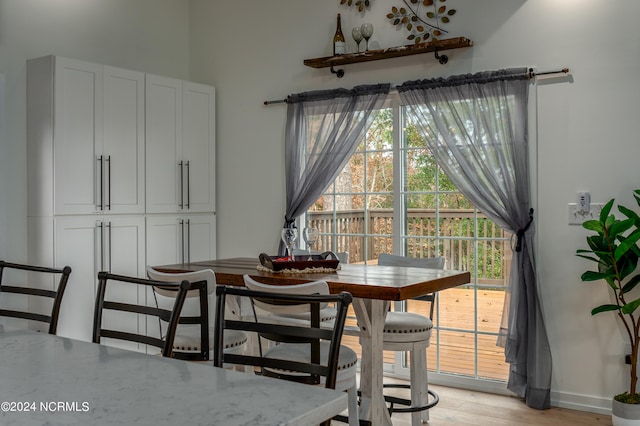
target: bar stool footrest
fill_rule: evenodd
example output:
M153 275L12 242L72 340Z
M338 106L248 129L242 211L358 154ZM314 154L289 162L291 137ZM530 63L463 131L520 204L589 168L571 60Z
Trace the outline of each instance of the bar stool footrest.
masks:
M341 415L336 415L338 416L334 416L332 420L334 420L343 423L349 423L349 420L347 416ZM359 422L360 426L372 426L372 422L367 420L359 419Z
M394 396L384 395L385 401L390 404L389 409L390 416L393 412L402 413L410 413L427 410L438 404L439 400L438 394L431 390L427 390L431 401L422 406L412 406L411 400ZM410 389L412 385L406 384L383 384L383 388L397 388ZM397 408L393 405L401 405L407 408Z

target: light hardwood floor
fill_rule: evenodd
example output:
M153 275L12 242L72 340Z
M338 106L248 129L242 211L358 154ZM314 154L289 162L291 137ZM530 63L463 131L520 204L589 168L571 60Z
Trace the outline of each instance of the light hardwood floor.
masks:
M430 385L431 389L438 393L440 400L438 404L430 410L430 421L424 426L462 426L466 425L481 426L563 426L575 425L580 426L612 426L610 416L554 407L547 410L537 410L530 408L519 398L440 386ZM400 413L393 413L392 420L394 426L411 426L410 414ZM342 423L332 422L332 425L341 425Z

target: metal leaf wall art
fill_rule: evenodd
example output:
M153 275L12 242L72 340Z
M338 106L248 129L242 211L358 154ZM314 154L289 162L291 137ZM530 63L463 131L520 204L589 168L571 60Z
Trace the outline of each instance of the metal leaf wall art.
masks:
M350 7L353 6L357 8L358 12L362 12L366 9L370 8L370 5L373 0L340 0L340 4L343 5L345 4Z
M443 25L448 24L457 11L456 9L450 8L446 5L447 0L402 0L403 6L392 6L391 11L385 15L390 23L398 29L405 29L409 34L406 39L412 41L416 44L433 40L437 40L441 36L449 32L443 28ZM363 12L370 7L373 0L340 0L340 4L349 7L355 7L359 12Z
M407 40L413 40L416 44L432 40L436 40L442 35L448 32L441 26L450 22L452 16L456 14L456 9L450 9L445 4L447 0L403 0L404 6L399 7L393 6L390 13L386 15L390 22L398 28L405 28L409 33Z

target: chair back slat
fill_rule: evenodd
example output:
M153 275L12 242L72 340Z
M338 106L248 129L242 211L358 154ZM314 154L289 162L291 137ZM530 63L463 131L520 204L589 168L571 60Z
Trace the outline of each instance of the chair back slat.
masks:
M71 271L71 267L56 268L33 265L20 264L7 262L0 260L0 293L20 294L30 297L35 297L53 299L51 303L51 311L46 314L26 311L22 311L15 309L4 309L0 310L0 316L30 320L44 323L49 325L48 334L56 334L59 315L63 297ZM53 277L60 275L54 290L37 287L33 283L21 285L6 284L4 280L6 276L5 270L16 270L39 274L49 275Z
M173 350L173 357L186 360L205 361L210 359L209 312L211 308L209 304L209 295L215 291L216 279L214 271L210 269L205 269L197 271L177 273L165 273L148 266L146 270L150 279L163 282L172 282L186 280L193 283L198 282L199 288L187 292L187 299L180 316L176 334L180 336L185 329L182 325L200 325L200 352L192 351ZM161 303L166 303L176 296L175 288L163 286L154 287L154 297L157 305ZM189 300L197 297L197 305Z
M190 283L185 280L173 284L177 292L172 309L168 310L147 305L110 300L107 296L107 288L117 284L124 284L150 290L157 286L169 287L169 283L139 278L112 274L105 272L98 272L98 289L95 303L93 333L93 343L101 343L101 338L108 338L139 343L159 348L163 356L170 357L172 353L176 330L182 308L188 291L205 287L200 283ZM146 334L122 330L116 330L103 326L103 315L104 311L114 311L120 315L124 313L130 313L156 318L168 322L168 328L165 336L150 336Z
M241 287L218 286L216 290L217 303L216 310L216 322L214 344L214 365L221 367L226 363L258 367L261 374L297 381L316 384L320 382L320 376L325 377L325 387L335 388L340 345L348 308L352 301L351 294L344 292L336 295L324 294L294 294L259 291ZM309 346L309 360L287 360L264 357L262 353L238 355L225 353L223 345L224 333L228 330L239 330L256 333L263 338L278 342L302 344ZM311 321L295 325L269 322L258 317L242 319L225 319L225 306L230 298L241 298L253 301L260 300L264 306L287 306L306 305L307 312L311 311ZM325 323L321 329L319 310L330 303L334 304L337 312L336 319L329 328ZM328 342L329 348L326 364L321 363L320 348L322 342Z

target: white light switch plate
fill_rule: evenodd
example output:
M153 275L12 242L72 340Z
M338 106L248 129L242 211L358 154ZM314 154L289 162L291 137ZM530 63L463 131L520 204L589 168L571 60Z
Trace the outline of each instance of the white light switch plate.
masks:
M584 214L578 213L576 209L576 203L568 203L568 223L571 225L580 225L584 222L590 220L597 220L604 205L603 203L590 203L591 211Z

